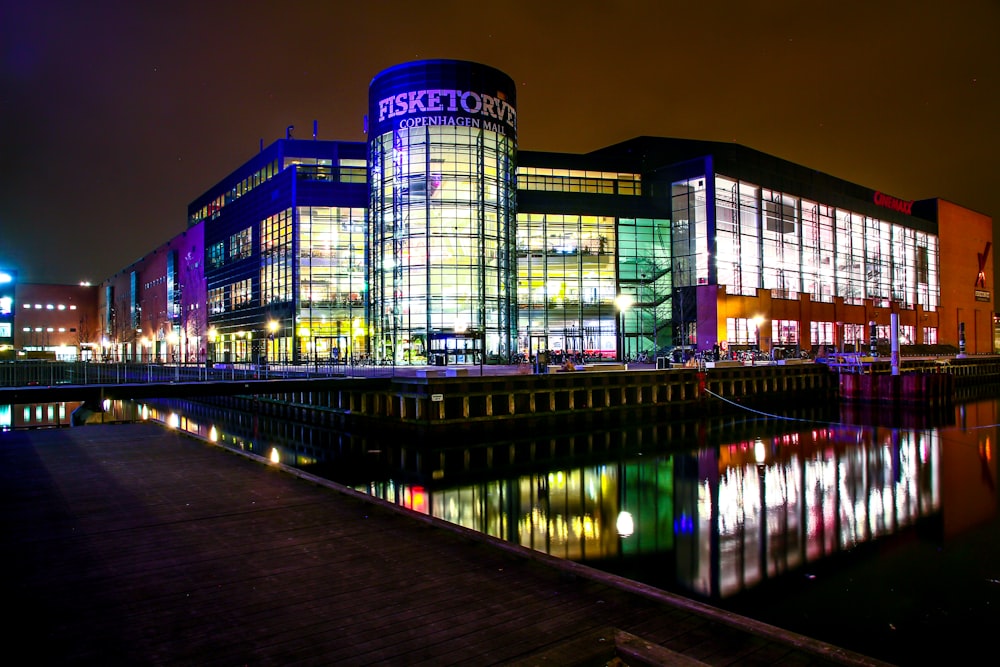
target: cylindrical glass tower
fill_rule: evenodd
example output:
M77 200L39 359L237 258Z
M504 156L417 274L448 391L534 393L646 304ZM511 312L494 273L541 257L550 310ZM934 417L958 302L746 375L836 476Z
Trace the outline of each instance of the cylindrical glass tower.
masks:
M514 81L498 70L476 63L447 60L428 60L397 65L378 74L370 84L368 127L369 175L369 316L372 353L379 359L405 364L481 363L507 359L516 340L516 257L514 248L516 209L516 105Z

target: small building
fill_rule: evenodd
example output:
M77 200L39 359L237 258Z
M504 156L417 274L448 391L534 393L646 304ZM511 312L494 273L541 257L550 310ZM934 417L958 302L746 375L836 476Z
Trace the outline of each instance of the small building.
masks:
M97 307L97 287L90 285L71 285L15 283L10 310L13 333L13 341L10 349L16 353L10 358L25 359L90 360L95 358L99 337L99 327Z

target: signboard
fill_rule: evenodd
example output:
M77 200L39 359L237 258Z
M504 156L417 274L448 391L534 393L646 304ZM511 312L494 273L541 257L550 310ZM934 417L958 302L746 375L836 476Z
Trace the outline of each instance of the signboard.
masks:
M989 290L975 289L975 300L982 302L987 302L991 301L991 293Z
M439 126L458 126L495 132L516 139L516 88L509 76L491 67L471 62L452 60L427 60L406 63L389 68L376 76L369 87L369 106L368 129L369 137L376 137L388 132L420 127Z
M443 402L444 398L443 394L437 393L433 394L431 394L431 401L434 402Z
M913 201L903 200L887 195L881 192L875 192L873 199L874 203L878 206L890 209L908 215L912 214Z

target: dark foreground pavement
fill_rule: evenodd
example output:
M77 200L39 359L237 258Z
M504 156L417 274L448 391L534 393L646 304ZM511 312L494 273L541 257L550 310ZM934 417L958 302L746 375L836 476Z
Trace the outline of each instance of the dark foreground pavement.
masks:
M0 433L0 529L2 533L4 636L15 664L80 665L603 665L616 660L628 665L878 665L877 661L625 580L400 510L325 481L197 441L150 423Z

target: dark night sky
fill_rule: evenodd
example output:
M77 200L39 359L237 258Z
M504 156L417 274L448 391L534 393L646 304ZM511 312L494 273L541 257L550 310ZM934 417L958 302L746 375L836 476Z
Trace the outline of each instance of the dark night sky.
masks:
M642 134L736 142L905 199L940 197L998 218L1000 214L997 157L1000 153L1000 4L999 0L806 2L795 0L677 3L665 0L455 2L202 0L197 2L0 0L0 265L17 269L23 282L102 281L185 229L187 204L267 144L294 125L296 138L311 138L314 119L321 139L362 140L368 83L378 72L396 63L423 58L455 58L482 62L508 73L518 85L519 144L522 149L584 152Z

